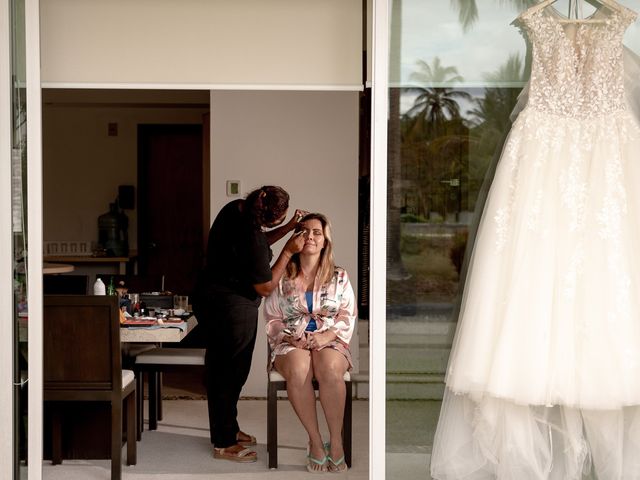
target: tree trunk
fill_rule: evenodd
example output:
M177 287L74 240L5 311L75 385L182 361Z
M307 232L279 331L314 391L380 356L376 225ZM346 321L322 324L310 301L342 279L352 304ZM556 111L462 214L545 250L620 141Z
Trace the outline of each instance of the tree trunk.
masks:
M388 179L387 194L388 198L387 217L387 280L404 280L410 276L407 272L402 261L400 248L401 242L401 227L400 216L402 203L401 132L400 109L400 88L397 86L389 90L388 154ZM401 25L402 5L400 0L393 0L392 5L391 19L390 58L390 83L400 83L401 41Z

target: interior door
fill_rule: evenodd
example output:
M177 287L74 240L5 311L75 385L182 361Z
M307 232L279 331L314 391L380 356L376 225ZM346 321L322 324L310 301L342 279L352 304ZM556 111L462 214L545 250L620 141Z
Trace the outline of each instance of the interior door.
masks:
M138 131L138 237L139 273L143 275L165 275L165 290L188 295L193 289L197 272L203 263L203 205L204 201L203 184L204 172L208 171L208 160L203 153L203 125L140 125Z

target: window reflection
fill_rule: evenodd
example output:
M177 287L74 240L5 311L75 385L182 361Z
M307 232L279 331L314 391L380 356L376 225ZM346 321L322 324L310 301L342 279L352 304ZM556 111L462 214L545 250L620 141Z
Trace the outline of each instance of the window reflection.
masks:
M465 274L465 259L470 253L476 225L521 92L529 76L530 58L525 41L512 22L520 12L534 4L537 0L457 0L430 2L419 0L393 0L391 13L389 152L388 157L387 330L387 477L392 478L412 478L424 476L439 412L445 370L456 324L458 306ZM637 23L626 32L625 43L632 51L640 52L640 27ZM640 11L640 0L619 0L624 5ZM564 13L568 8L568 0L558 0L554 7ZM588 2L582 2L585 16L594 12Z
M14 438L14 478L25 478L27 470L27 402L28 376L27 309L27 295L26 258L27 254L26 235L27 210L26 197L27 145L26 118L26 82L25 21L24 0L14 0L10 2L11 24L11 68L12 88L11 92L12 128L12 149L11 162L12 192L13 272L12 282L14 298L13 305L14 327L13 371L14 389L14 422L13 426Z

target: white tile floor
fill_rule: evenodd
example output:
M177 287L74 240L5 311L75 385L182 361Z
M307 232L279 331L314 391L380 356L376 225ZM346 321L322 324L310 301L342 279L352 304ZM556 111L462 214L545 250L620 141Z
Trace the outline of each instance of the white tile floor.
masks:
M258 462L254 464L239 464L227 461L213 459L209 439L206 400L164 400L164 418L157 431L145 430L142 439L138 444L138 465L128 467L123 465L123 480L177 479L194 480L233 478L239 480L264 480L265 476L286 480L310 478L304 467L307 436L287 400L278 401L279 417L279 469L270 471L267 467L266 438L266 400L242 400L239 404L239 419L241 428L257 437ZM368 401L353 401L353 464L351 469L338 477L359 480L369 479L368 437ZM82 461L66 460L62 465L52 466L48 461L43 464L43 478L47 480L106 480L110 478L110 463L106 460ZM126 457L123 449L123 462Z

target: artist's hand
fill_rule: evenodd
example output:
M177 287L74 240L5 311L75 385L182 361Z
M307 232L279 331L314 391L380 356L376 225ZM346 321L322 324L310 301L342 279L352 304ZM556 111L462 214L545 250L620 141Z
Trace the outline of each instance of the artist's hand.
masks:
M305 238L303 234L304 232L301 230L293 234L291 237L290 237L285 245L283 250L289 253L289 257L299 252L303 249L305 242Z
M293 216L292 217L287 224L289 228L289 230L294 230L302 218L309 213L308 211L299 209L296 209Z

